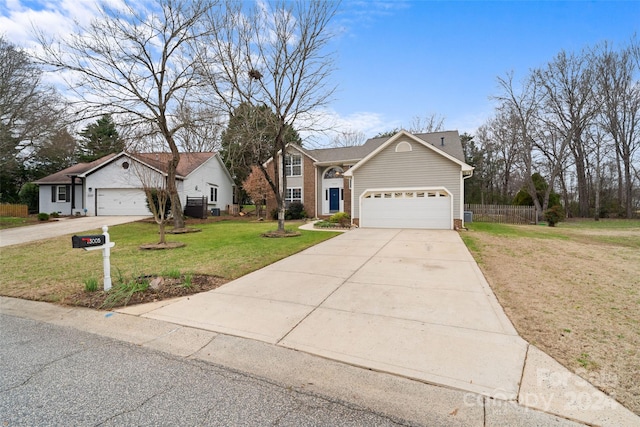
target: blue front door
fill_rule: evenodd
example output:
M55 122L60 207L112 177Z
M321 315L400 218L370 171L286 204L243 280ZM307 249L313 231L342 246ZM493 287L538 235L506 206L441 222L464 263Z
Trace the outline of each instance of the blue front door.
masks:
M329 191L329 206L330 212L335 212L339 211L340 207L340 189L338 188L330 188Z

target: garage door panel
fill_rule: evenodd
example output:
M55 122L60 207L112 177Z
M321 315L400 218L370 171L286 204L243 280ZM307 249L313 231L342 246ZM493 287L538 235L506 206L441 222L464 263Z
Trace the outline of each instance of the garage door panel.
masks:
M120 215L152 215L146 205L146 197L143 189L97 189L97 215L101 216Z
M375 191L365 192L361 202L361 212L360 225L364 227L387 228L416 228L439 229L452 229L452 217L451 198L449 194L443 191L422 191L418 192L412 191L398 191L390 192Z

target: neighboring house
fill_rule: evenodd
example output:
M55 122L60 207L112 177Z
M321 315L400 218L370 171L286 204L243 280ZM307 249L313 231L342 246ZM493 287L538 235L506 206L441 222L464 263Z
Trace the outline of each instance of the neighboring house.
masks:
M143 183L151 183L166 179L170 153L123 153L111 154L89 163L80 163L36 181L39 186L39 211L46 213L58 212L65 215L151 215L146 203L146 198L143 188ZM187 197L207 197L208 208L215 208L225 211L233 202L233 180L218 154L210 152L202 153L182 153L177 168L176 185L184 208Z
M303 203L308 217L326 217L341 211L350 213L353 223L362 227L451 229L463 226L464 180L472 175L474 168L465 163L461 140L457 131L451 131L417 134L402 131L390 137L369 139L362 146L308 150L292 144L288 145L284 165L287 176L286 204L296 201ZM267 198L267 212L272 212L276 206L274 196Z

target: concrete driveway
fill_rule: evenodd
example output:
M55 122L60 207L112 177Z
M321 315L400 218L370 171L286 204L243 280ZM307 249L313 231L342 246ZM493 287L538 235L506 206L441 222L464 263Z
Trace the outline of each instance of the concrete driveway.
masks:
M228 334L255 339L368 368L397 374L424 381L509 399L516 399L528 344L520 338L501 308L473 259L455 231L379 229L357 229L320 244L225 285L215 290L175 301L122 309L122 312Z
M56 221L51 221L29 226L0 230L0 247L15 245L39 240L71 234L89 231L101 234L101 229L103 225L111 226L140 220L146 218L145 216L91 216L89 217L69 218L63 217Z

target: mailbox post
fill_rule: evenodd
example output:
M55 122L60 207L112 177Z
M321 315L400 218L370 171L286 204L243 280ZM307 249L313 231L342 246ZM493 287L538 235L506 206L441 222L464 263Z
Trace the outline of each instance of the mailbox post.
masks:
M103 252L104 287L104 291L110 290L112 286L110 271L110 248L116 245L115 243L110 241L110 237L108 232L108 228L106 225L102 227L103 235L72 236L72 248L82 248L88 251L97 250L101 249Z

